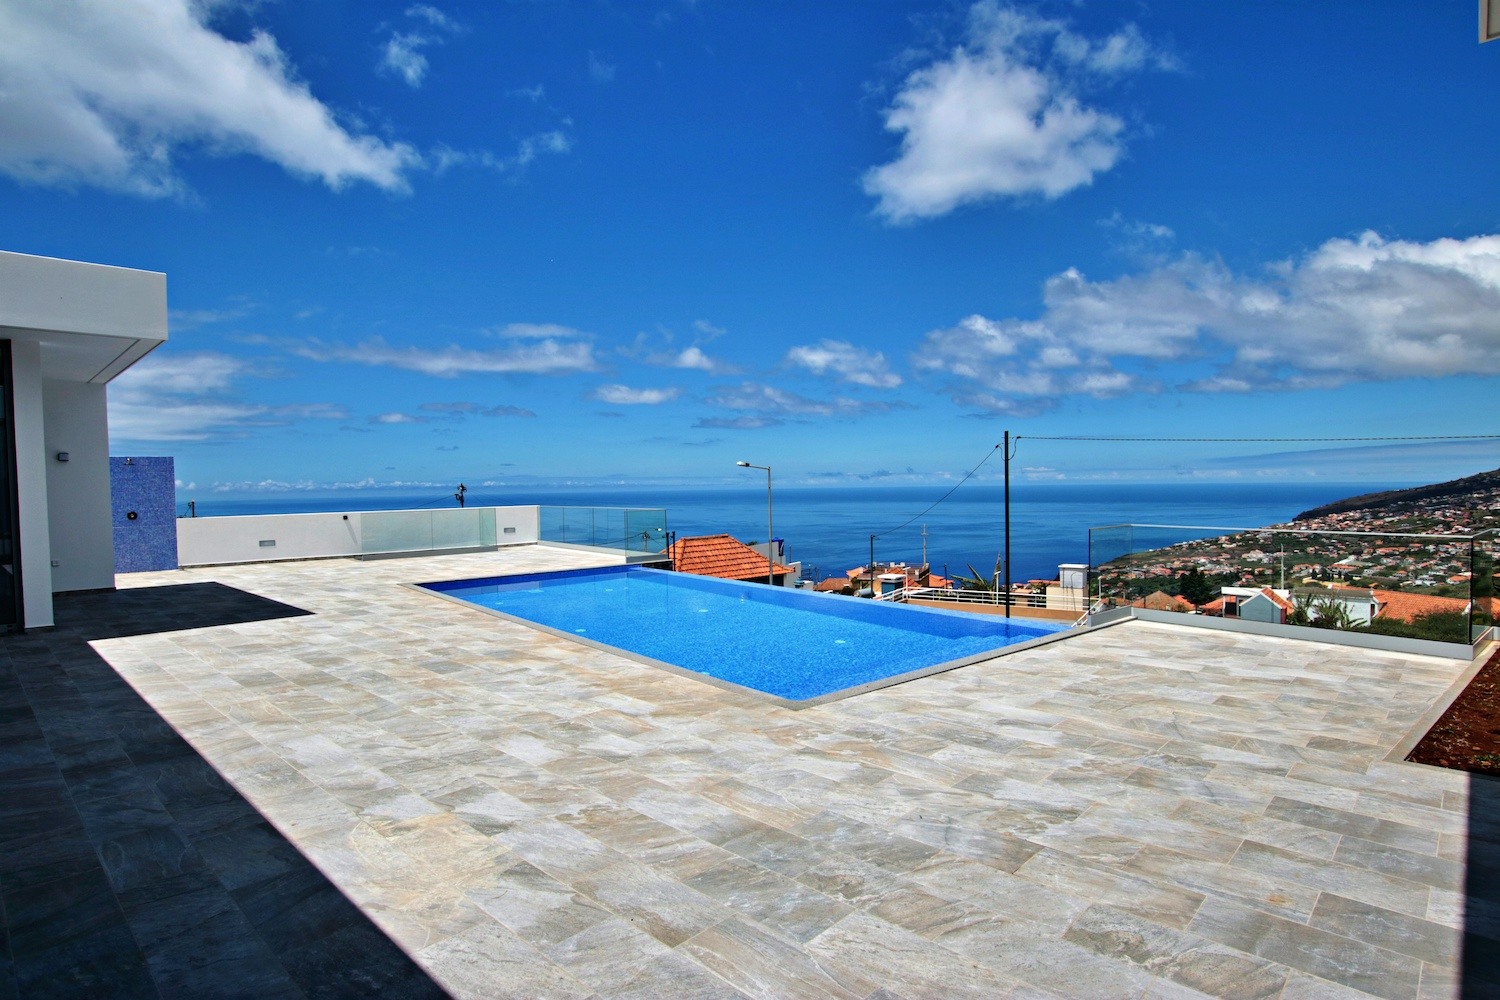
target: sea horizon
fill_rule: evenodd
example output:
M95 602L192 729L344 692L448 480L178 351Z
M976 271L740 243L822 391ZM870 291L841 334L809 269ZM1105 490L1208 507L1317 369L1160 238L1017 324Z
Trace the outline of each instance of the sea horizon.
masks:
M992 573L1004 540L1004 487L966 484L940 502L945 490L924 486L860 485L777 487L772 493L775 536L784 540L786 559L803 561L804 576L819 580L868 563L872 533L876 561L921 564L924 555L935 571L949 576ZM1286 483L1103 483L1023 482L1011 486L1011 546L1015 580L1056 577L1058 563L1088 562L1088 528L1124 523L1149 523L1253 529L1288 521L1302 511L1354 495L1418 484L1342 483L1319 481ZM465 494L467 507L523 505L666 508L667 531L680 536L726 533L748 543L765 540L767 527L765 486L677 486L624 485L605 487L472 487ZM198 517L458 507L453 491L384 489L307 490L241 495L179 491L178 516L188 515L188 500L194 500Z

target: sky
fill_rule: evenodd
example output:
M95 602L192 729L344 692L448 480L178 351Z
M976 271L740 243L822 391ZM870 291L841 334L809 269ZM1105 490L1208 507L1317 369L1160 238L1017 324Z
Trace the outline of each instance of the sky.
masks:
M1006 430L1019 437L1015 473L1033 482L1174 478L1423 482L1500 467L1500 441L1085 442L1064 437L1361 439L1496 434L1500 376L1500 137L1486 96L1500 91L1500 43L1479 44L1473 3L1308 3L1292 0L915 3L697 0L420 2L241 0L0 0L0 249L166 272L171 339L109 386L112 453L174 456L183 489L232 493L443 485L744 484L737 460L773 466L778 484L947 484L988 458Z

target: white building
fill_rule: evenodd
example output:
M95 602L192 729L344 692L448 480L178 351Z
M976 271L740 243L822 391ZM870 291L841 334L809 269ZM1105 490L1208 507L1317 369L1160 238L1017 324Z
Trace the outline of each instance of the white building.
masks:
M58 592L114 588L106 384L168 338L165 274L0 251L0 422L0 587L0 629L53 625L52 595Z

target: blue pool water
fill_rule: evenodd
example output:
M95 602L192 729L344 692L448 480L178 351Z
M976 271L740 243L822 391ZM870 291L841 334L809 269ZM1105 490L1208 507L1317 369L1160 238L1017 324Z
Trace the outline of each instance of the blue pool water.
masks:
M949 612L735 582L630 566L423 584L424 588L555 630L793 701L805 700L978 655L1055 633L1066 626L1056 623Z

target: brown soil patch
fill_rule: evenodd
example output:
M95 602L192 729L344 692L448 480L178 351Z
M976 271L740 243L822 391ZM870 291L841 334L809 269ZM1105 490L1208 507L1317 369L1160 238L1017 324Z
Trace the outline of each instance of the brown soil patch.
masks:
M1464 690L1406 758L1410 761L1482 774L1500 775L1500 651L1497 651L1478 672Z

